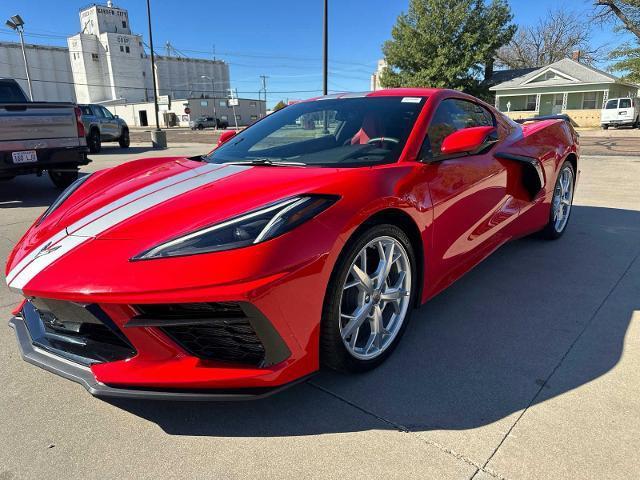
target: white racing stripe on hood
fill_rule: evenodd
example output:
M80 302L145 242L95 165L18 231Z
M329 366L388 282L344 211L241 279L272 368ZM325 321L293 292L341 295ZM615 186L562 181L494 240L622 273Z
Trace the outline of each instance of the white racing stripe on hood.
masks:
M166 178L157 182L148 185L108 204L76 222L65 230L60 231L37 247L35 248L18 263L7 276L7 283L9 284L17 274L27 266L30 262L34 260L41 250L47 244L54 245L67 235L67 231L74 231L86 224L127 203L129 203L151 193L194 177L221 168L221 165L207 164Z
M210 183L244 171L252 167L208 164L154 183L110 203L76 222L66 229L57 233L34 249L7 274L7 283L12 290L21 292L24 286L43 270L67 253L94 237L140 213L173 198Z

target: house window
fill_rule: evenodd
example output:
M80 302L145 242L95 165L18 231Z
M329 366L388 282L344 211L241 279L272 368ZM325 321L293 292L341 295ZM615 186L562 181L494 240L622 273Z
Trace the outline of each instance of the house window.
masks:
M595 109L596 107L597 96L597 92L585 92L583 95L582 109Z
M236 120L236 121L240 121L241 119L241 115L237 115L235 116Z
M251 107L256 107L257 103L256 105L256 102L250 102L249 105Z
M228 121L228 116L226 115L221 115L220 118L223 121Z
M126 21L122 21L122 26L123 28L127 28L127 24Z
M257 115L251 115L251 121L255 121L259 118L258 117Z
M124 52L124 46L120 45L120 51L123 52Z
M92 53L92 60L94 61L98 61L99 59L99 57L97 53Z
M526 97L526 101L525 110L528 111L536 111L537 95L527 95Z
M220 100L219 102L219 106L222 107L227 107L228 105L227 106L227 101L225 100Z
M209 106L208 105L208 101L206 100L201 100L200 102L200 106L205 107Z
M130 48L131 47L127 46L125 47L126 53L130 53Z

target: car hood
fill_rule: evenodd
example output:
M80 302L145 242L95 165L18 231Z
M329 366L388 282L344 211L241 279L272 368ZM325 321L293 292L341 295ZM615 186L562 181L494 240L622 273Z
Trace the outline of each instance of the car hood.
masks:
M140 246L150 247L164 241L219 222L284 198L306 193L340 194L335 184L338 176L334 168L256 166L238 165L220 165L175 157L171 158L139 160L94 174L59 207L40 223L33 226L19 243L9 263L14 263L48 242L61 236L116 240L140 239Z

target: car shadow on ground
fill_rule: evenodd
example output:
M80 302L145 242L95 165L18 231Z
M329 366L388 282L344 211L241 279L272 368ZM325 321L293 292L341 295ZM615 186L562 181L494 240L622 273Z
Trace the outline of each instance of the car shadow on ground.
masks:
M39 176L34 174L28 175L22 175L9 180L0 182L0 212L6 208L47 207L52 204L61 193L62 189L55 187L46 172ZM80 172L80 178L88 173Z
M155 423L169 434L220 436L291 436L399 427L417 431L440 429L470 429L492 423L554 395L560 395L596 379L613 368L620 359L626 331L633 311L640 310L640 298L628 296L609 314L596 347L587 351L580 368L563 369L562 380L549 377L588 325L604 320L594 316L638 251L640 243L640 212L614 209L576 206L567 232L560 241L550 242L535 238L527 238L508 244L451 287L415 312L401 343L389 360L375 371L359 375L344 375L324 371L311 380L267 399L241 403L148 402L124 400L109 401L114 405Z

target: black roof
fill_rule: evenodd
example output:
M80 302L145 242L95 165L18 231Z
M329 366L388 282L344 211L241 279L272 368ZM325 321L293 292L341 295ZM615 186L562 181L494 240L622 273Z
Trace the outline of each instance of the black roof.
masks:
M498 70L494 71L490 82L488 82L492 85L496 85L513 79L527 74L534 71L540 67L533 67L531 68L510 69L502 70Z

